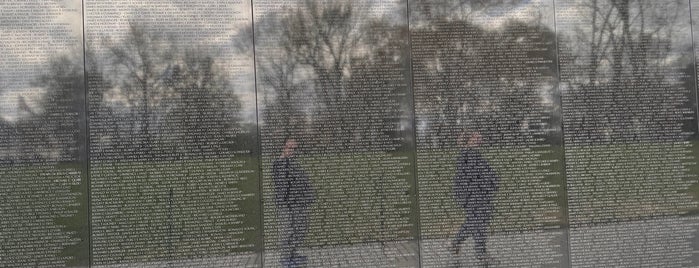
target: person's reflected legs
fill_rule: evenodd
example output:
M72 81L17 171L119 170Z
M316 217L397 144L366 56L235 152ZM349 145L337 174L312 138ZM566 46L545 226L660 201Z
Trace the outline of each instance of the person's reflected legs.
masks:
M449 268L459 268L461 267L460 263L458 259L449 259L446 267Z
M451 244L450 251L452 254L457 255L459 254L461 248L461 244L471 235L473 230L473 225L472 227L473 222L468 220L468 217L461 226L459 231L454 239ZM468 211L467 214L468 216Z
M280 213L281 237L281 247L282 249L280 261L283 267L303 267L307 262L307 257L299 254L299 249L302 245L305 238L308 227L308 213L306 208L300 208L289 208L281 210Z
M482 208L473 209L469 216L469 217L473 219L474 225L473 223L474 247L475 251L478 258L482 258L487 254L486 249L486 242L488 237L487 229L490 216L487 208L480 207Z
M470 236L472 236L474 240L474 247L477 258L484 258L488 256L486 244L488 237L488 226L491 216L490 210L487 206L477 207L467 207L466 212L467 216L459 231L453 241L452 241L450 250L453 254L457 254L460 252L461 244Z
M299 208L292 211L292 224L291 222L292 233L290 236L290 240L288 243L291 247L289 254L289 259L292 263L298 267L303 266L307 264L307 257L299 254L298 250L302 245L306 235L308 228L308 220L307 209L303 208Z
M488 206L484 206L474 210L469 216L474 219L473 230L474 247L476 258L480 265L486 267L496 264L496 262L490 255L487 250L486 244L488 237L488 225L490 221L492 209Z
M287 208L280 208L278 212L279 225L280 237L280 247L281 251L280 262L283 268L290 267L292 266L291 256L295 250L292 245L293 237L292 212Z

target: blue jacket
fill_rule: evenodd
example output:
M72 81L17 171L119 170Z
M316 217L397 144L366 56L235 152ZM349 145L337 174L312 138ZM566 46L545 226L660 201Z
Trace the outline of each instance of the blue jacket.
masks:
M307 207L315 201L315 194L309 178L296 162L294 157L280 157L273 162L272 167L272 175L274 184L275 196L275 202L278 207L284 206L301 208L302 207Z
M466 148L461 151L456 164L456 173L454 177L454 183L453 188L455 201L463 208L474 208L490 206L494 197L495 193L498 189L500 179L479 151L471 148Z

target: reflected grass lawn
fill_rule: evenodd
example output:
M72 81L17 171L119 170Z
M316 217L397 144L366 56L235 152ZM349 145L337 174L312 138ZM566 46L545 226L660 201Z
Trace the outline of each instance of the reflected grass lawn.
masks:
M93 253L96 262L137 262L208 257L261 250L263 230L260 221L263 216L265 247L275 248L277 244L277 226L270 170L271 158L262 162L263 193L258 195L260 169L258 157L241 157L232 158L150 163L120 162L93 163L91 167L91 199ZM568 225L567 210L570 202L575 213L574 223L585 224L668 215L699 214L699 188L698 143L677 144L609 145L569 147L566 155L568 170L564 174L563 163L564 151L559 145L533 149L521 148L498 148L485 150L486 157L501 177L501 186L496 199L496 211L491 227L492 232L519 231ZM306 245L313 246L413 239L418 235L418 214L423 239L452 236L465 217L454 201L451 188L457 151L434 151L422 150L418 152L417 186L414 179L414 154L410 152L301 156L300 163L309 174L318 194L318 201L311 207L311 221ZM53 217L53 221L77 239L75 245L65 246L61 252L62 256L74 256L69 265L84 266L88 260L88 244L86 178L83 174L82 184L71 185L69 190L76 195L75 215L64 217ZM25 180L34 179L50 188L50 176L41 176L50 170L79 171L78 165L64 165L57 167L13 167ZM20 225L4 231L21 230ZM682 178L664 174L685 174ZM6 198L19 198L19 192ZM37 234L36 241L47 240ZM264 215L260 210L263 200ZM420 204L415 201L418 193Z
M40 266L87 266L89 259L89 234L87 212L87 185L85 174L77 164L54 164L49 162L38 164L17 164L0 166L0 197L3 204L0 208L0 237L2 241L0 248L0 266L5 267Z
M496 198L496 211L490 227L492 232L524 231L534 229L564 227L569 225L568 209L574 214L570 219L572 224L592 224L676 215L699 214L699 183L699 168L695 162L699 157L699 149L696 142L684 143L623 144L568 147L565 153L567 169L564 169L564 149L560 146L550 146L533 149L521 148L496 148L484 149L484 154L501 178L501 185ZM418 175L420 195L420 215L423 238L447 237L454 234L466 216L453 200L452 188L457 151L424 151L418 152Z
M321 155L307 155L299 156L299 163L308 175L316 192L316 202L310 207L309 228L306 240L306 246L317 246L417 239L417 225L413 154L408 152L376 153L369 152L354 154L350 153ZM278 248L278 226L274 196L274 191L270 168L272 159L267 159L263 164L263 176L265 239L265 248Z
M562 149L557 146L545 146L538 148L513 147L509 148L481 148L483 154L500 178L500 185L494 201L496 207L490 227L493 232L512 231L521 231L559 226L565 224L565 187L563 173ZM465 213L455 202L452 188L458 150L420 150L418 154L418 181L420 201L420 224L423 238L441 238L453 235L465 219Z
M136 163L96 163L91 166L92 218L93 259L95 263L130 262L140 262L175 259L186 259L224 256L232 253L258 251L261 245L260 210L259 201L258 160L253 157L236 157L229 159L216 159L164 162Z

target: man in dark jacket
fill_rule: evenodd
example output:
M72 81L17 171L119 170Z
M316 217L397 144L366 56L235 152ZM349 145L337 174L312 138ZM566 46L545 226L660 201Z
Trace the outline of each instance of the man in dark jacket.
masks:
M277 209L280 229L281 257L280 261L283 267L299 267L307 262L306 256L299 255L298 250L304 240L308 227L308 208L315 200L314 191L308 177L296 161L295 154L297 143L292 137L285 140L283 151L279 158L274 161L272 165L272 172L275 194L275 204Z
M488 233L488 227L494 208L493 203L493 199L498 187L500 179L490 166L482 154L477 150L482 141L482 135L478 132L463 132L459 138L459 143L462 147L456 165L456 174L454 178L454 196L457 204L463 208L465 212L466 218L455 238L452 242L450 249L454 255L459 253L461 244L465 241L468 236L472 236L475 243L476 256L478 260L486 265L490 262L493 262L486 249L486 244Z

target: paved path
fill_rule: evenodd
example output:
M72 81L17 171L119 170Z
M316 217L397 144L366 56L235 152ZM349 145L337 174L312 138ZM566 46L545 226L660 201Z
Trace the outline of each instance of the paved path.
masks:
M497 263L487 267L570 267L570 262L575 267L699 267L699 216L678 218L677 217L627 222L611 223L575 228L569 234L567 229L492 234L489 238L488 245L489 251ZM444 267L448 268L469 267L481 267L475 259L472 239L467 240L458 256L451 254L448 250L450 238L421 240L419 255L417 244L413 241L344 245L304 248L301 253L308 256L308 267L418 267L418 262L422 262L422 267ZM164 261L147 263L100 266L105 268L134 267L259 267L262 260L259 254L246 254L242 255L168 262ZM264 255L264 267L279 267L279 252L275 250L267 250ZM571 236L573 251L568 255L568 244L566 239Z
M497 264L492 264L487 267L565 267L566 259L564 254L566 245L565 232L560 230L546 232L542 231L531 232L503 233L490 235L487 245L490 254ZM469 239L463 244L459 255L454 255L448 250L451 243L451 238L424 240L421 244L421 250L422 267L476 267L483 266L476 260L473 240Z
M413 241L401 241L397 242L373 243L331 246L320 248L312 248L304 249L301 254L308 256L308 264L306 267L404 267L418 267L417 244ZM267 251L265 255L265 267L280 267L278 251Z
M211 267L260 267L260 261L259 254L242 254L244 255L195 259L171 261L162 261L142 263L129 263L113 265L92 266L92 267L109 268L159 268L192 267L202 267L200 268Z

